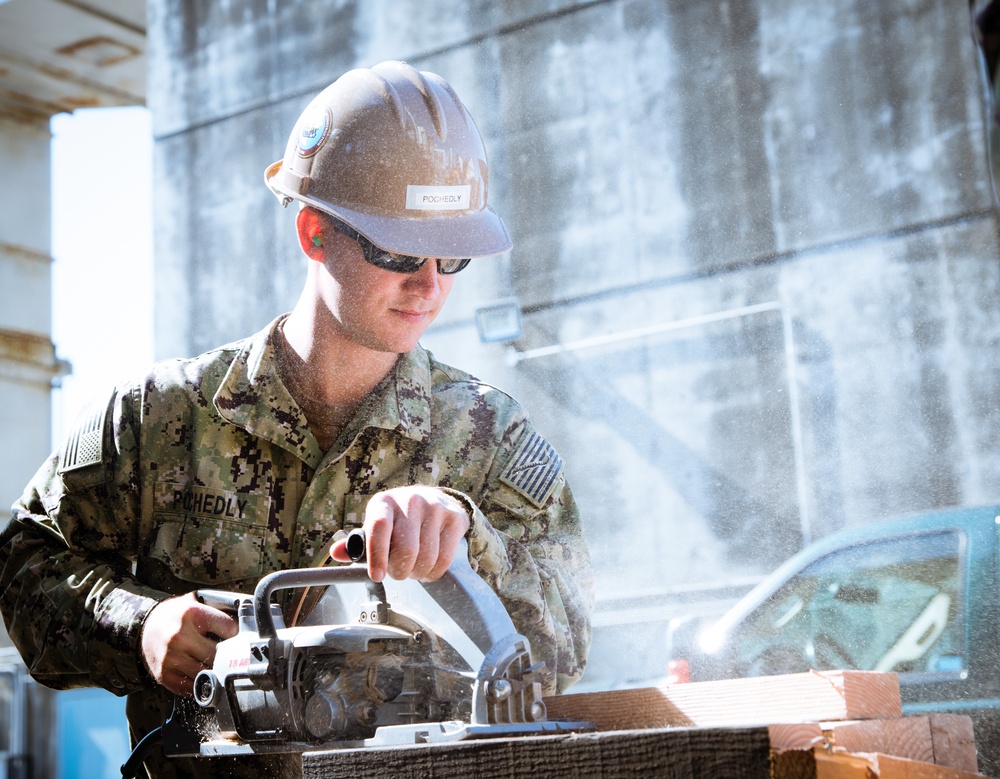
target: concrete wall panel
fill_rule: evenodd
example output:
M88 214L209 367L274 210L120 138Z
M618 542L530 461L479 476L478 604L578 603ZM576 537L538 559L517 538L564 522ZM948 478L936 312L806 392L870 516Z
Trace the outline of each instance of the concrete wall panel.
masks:
M749 573L785 558L807 538L815 539L846 525L935 506L973 504L996 499L999 421L991 391L1000 379L995 357L1000 313L990 296L1000 289L995 220L989 216L945 228L850 246L719 278L699 279L544 311L524 318L529 340L568 345L566 353L531 357L513 368L491 371L482 363L480 373L526 402L538 426L566 453L580 503L588 508L595 542L599 572L609 590L623 573L613 557L630 539L644 538L642 546L628 553L632 578L646 586L680 584L727 569ZM464 363L475 332L455 329L432 334L425 340L442 360ZM595 328L607 336L627 336L612 344L574 348ZM650 537L650 524L664 537L662 549ZM800 451L805 470L800 474L794 465ZM730 312L714 323L705 317ZM645 334L660 325L664 333Z
M274 121L270 111L256 110L226 123L210 124L196 131L162 140L155 147L158 213L155 241L158 333L156 351L159 356L175 356L207 349L223 340L233 340L257 330L294 303L304 277L305 261L293 237L294 208L283 209L263 183L263 172L278 147L283 148L296 114L284 122ZM222 159L245 160L247 164L219 166ZM250 148L246 143L249 137L256 140Z
M46 254L40 254L15 246L0 243L0 290L17 290L16 294L5 295L0 311L0 329L49 334L51 327L51 258Z
M50 180L49 132L46 124L22 122L0 116L0 168L3 172L3 189L0 198L0 286L0 428L8 445L0 453L0 505L6 510L21 493L24 485L49 452L51 444L50 397L51 381L58 372L51 340Z
M880 233L991 206L982 145L982 116L977 69L966 7L949 3L915 2L872 3L863 0L812 7L801 3L762 3L758 68L766 78L768 94L763 141L772 170L770 195L776 219L777 251L798 250L820 242Z
M9 507L22 493L24 487L35 472L46 459L51 450L50 437L51 426L49 421L51 414L48 386L44 383L27 383L9 379L5 366L0 366L0 396L4 400L0 407L0 420L6 440L19 442L18 446L7 446L0 448L0 471L3 475L0 485L0 499L4 500L3 525L9 517Z
M4 190L3 206L0 210L0 233L3 237L3 243L46 256L50 254L50 233L48 229L39 230L38 225L49 225L51 214L51 194L49 148L50 134L46 124L22 122L0 116L0 157L4 162L3 174Z
M148 27L152 56L150 60L150 94L157 102L154 133L160 136L188 130L192 126L224 120L234 114L299 95L312 95L347 69L390 59L424 60L441 51L485 41L508 32L531 27L538 20L552 19L594 3L565 0L508 2L435 0L416 4L377 0L362 3L351 0L282 0L244 0L240 2L195 4L171 0L150 5ZM209 82L215 86L209 92L203 88Z

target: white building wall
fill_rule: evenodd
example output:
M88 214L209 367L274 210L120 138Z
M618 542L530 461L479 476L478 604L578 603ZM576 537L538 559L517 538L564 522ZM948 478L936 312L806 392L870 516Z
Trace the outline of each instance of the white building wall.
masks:
M50 391L59 366L51 339L51 265L50 242L51 226L50 135L47 121L22 121L0 116L0 170L4 171L0 200L0 288L3 298L0 307L0 426L4 443L0 448L0 510L6 522L7 510L51 449Z

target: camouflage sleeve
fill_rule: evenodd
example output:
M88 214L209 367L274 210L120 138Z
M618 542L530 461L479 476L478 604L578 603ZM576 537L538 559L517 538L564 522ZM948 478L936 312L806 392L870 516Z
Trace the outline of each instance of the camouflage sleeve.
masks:
M0 605L8 632L35 680L57 689L97 685L120 695L150 683L140 658L138 644L142 623L154 605L166 595L138 584L130 575L137 537L138 491L136 418L129 393L115 394L111 401L93 405L81 415L65 446L42 466L12 509L12 520L0 536Z
M594 585L588 550L584 539L578 510L564 476L562 459L542 437L525 423L507 458L497 465L497 477L479 499L479 505L466 499L472 510L472 524L468 536L471 566L497 591L518 630L528 638L535 660L544 660L547 668L543 684L544 695L564 691L582 676L590 648Z

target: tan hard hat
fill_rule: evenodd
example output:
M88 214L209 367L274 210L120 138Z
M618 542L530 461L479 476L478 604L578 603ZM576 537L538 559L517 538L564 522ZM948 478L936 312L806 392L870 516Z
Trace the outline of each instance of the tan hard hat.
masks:
M476 124L453 89L440 77L399 62L384 62L370 69L350 70L315 97L300 117L288 141L284 158L265 169L265 183L286 206L293 198L343 220L383 250L422 257L461 258L487 256L505 252L513 246L508 231L499 215L488 205L488 165L484 146Z

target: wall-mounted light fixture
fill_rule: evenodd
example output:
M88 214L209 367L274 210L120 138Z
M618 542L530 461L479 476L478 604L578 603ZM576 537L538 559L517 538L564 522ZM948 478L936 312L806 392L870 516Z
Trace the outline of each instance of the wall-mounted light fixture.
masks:
M514 298L504 298L476 308L475 316L480 339L484 343L496 342L511 343L518 340L522 334L521 310L518 300Z

